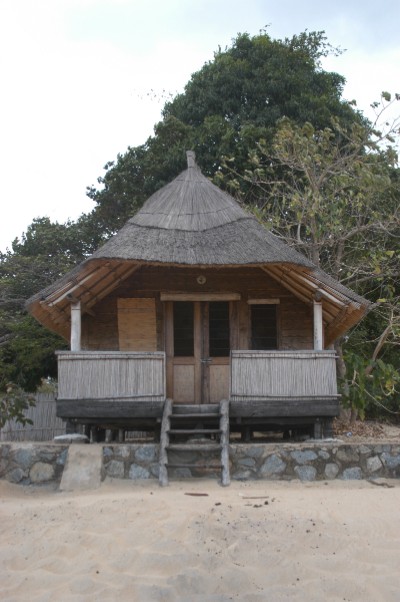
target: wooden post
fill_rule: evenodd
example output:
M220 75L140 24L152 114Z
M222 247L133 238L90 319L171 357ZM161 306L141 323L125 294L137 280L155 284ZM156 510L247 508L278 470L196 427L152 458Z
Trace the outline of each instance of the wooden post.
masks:
M221 446L221 463L222 467L221 476L221 486L228 486L230 483L229 451L229 400L222 400L220 403L220 420L221 440L220 438Z
M168 454L167 450L169 442L170 419L172 412L173 404L172 399L165 399L161 429L159 452L159 482L160 486L168 486Z
M315 294L313 305L313 311L314 333L314 350L323 350L323 319L322 306L321 295L318 290Z
M79 300L75 302L71 303L71 332L70 341L71 351L81 351L81 304Z

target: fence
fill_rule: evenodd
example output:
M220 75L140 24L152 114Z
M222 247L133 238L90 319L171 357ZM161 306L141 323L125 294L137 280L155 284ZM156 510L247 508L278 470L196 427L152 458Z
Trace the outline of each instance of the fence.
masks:
M0 441L51 441L54 437L65 433L65 424L61 419L56 416L56 406L54 393L37 393L35 396L35 406L27 409L25 413L26 417L32 420L33 424L23 425L14 421L8 421L4 427L0 431Z

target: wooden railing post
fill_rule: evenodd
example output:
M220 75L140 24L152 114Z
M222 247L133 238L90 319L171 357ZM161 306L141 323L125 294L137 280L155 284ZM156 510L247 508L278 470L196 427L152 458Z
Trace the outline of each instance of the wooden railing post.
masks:
M313 311L314 333L314 350L323 350L323 320L322 303L321 296L317 290L314 297L313 306Z
M70 343L71 351L81 351L81 304L79 300L75 302L71 303L71 324Z

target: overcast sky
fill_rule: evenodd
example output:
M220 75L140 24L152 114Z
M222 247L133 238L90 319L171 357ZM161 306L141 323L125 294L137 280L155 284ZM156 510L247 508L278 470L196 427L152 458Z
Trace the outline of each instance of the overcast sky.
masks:
M0 0L0 175L1 189L0 250L4 252L14 238L20 237L35 217L49 216L52 221L64 222L92 209L94 204L86 196L86 186L96 184L105 163L132 146L142 144L152 132L165 100L183 89L191 74L212 58L219 46L225 48L240 31L254 35L266 26L272 38L290 37L305 30L325 30L331 44L347 50L338 58L330 58L323 67L341 73L347 80L344 97L357 100L358 106L368 114L369 103L379 98L380 91L400 92L400 2L393 0L355 2L350 0L198 0L194 2L187 0Z

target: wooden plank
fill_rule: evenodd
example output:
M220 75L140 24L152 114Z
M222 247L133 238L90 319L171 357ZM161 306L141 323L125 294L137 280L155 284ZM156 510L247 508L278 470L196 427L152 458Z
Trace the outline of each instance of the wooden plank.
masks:
M193 359L191 365L174 364L173 371L174 369L173 380L173 399L175 403L199 403L195 401L195 370L194 361Z
M280 303L280 299L278 298L249 298L246 302L250 305L258 305L262 304L271 305L275 305Z
M69 418L82 419L113 419L146 418L161 418L164 404L164 401L128 400L121 401L113 399L95 400L68 400L58 399L56 403L58 417L65 419Z
M211 292L203 293L168 293L162 292L160 296L161 301L190 301L194 302L209 301L238 301L241 299L241 295L238 293L215 293Z
M219 358L221 359L225 359L225 364L215 364L214 362L208 366L210 381L209 379L210 391L209 401L212 403L219 403L221 400L229 398L229 383L230 371L229 358Z
M339 400L336 398L310 398L306 399L294 399L288 400L274 399L262 400L230 401L230 416L233 418L242 417L251 417L256 418L269 417L273 418L284 417L290 418L301 417L336 417L339 413Z

